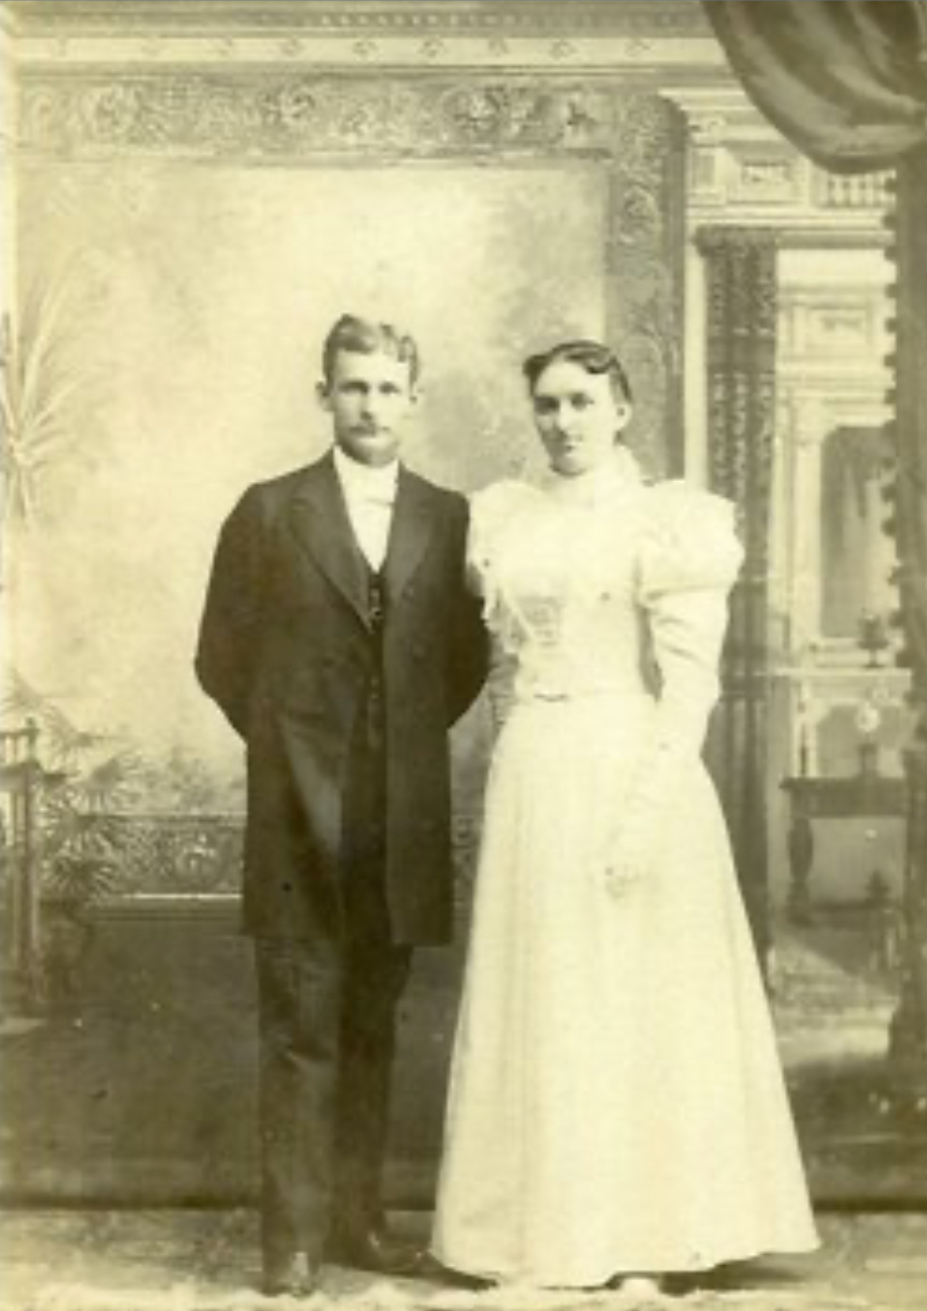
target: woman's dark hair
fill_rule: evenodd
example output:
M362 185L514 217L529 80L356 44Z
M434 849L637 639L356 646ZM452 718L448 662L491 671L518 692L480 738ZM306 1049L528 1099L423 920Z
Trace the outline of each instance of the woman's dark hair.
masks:
M545 352L530 356L523 364L523 372L528 382L529 390L533 393L540 375L551 365L561 361L577 364L587 372L596 375L607 374L615 397L620 402L631 404L632 394L629 381L624 368L617 356L609 347L593 340L579 339L557 344Z
M365 354L381 352L409 365L410 382L414 386L418 378L420 370L419 352L415 341L411 336L386 323L379 323L349 314L344 314L335 323L325 340L322 353L323 375L327 383L332 381L336 357L341 351Z

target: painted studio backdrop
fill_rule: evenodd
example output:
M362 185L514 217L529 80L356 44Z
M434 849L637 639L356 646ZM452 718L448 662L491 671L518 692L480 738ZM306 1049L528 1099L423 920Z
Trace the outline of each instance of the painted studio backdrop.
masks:
M272 20L226 4L24 6L11 40L15 150L7 161L3 366L9 445L5 530L4 837L10 857L5 887L2 1192L12 1198L236 1202L254 1195L256 1022L248 946L236 933L244 768L240 744L195 684L191 659L217 527L245 485L315 459L330 433L315 398L323 335L345 310L393 321L414 334L422 351L424 392L404 449L412 468L463 492L543 467L519 368L525 355L567 335L607 336L625 358L637 402L629 439L650 473L688 476L736 499L749 562L737 593L710 758L725 800L758 947L764 957L813 1184L819 1198L915 1198L927 1143L917 1115L886 1113L885 1053L901 990L898 943L905 833L901 776L907 673L895 665L893 542L882 532L890 267L883 248L890 201L882 175L832 180L803 159L745 102L696 4L578 4L276 5ZM453 735L460 925L454 950L421 952L404 1009L390 1175L392 1200L427 1205L433 1181L490 726L481 702Z

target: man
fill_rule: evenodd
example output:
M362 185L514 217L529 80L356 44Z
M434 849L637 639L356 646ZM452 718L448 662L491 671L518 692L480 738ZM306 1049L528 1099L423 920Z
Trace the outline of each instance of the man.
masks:
M452 918L448 729L474 699L485 675L486 645L477 604L465 588L466 501L410 473L398 460L403 423L417 398L418 354L414 340L387 326L344 315L325 340L319 399L331 418L335 445L319 462L248 489L222 527L209 586L196 661L197 677L247 744L248 801L243 906L245 930L254 936L259 999L263 1286L268 1294L312 1291L323 1258L389 1273L409 1273L417 1256L386 1231L379 1187L386 1139L396 1005L408 976L413 945L447 942Z

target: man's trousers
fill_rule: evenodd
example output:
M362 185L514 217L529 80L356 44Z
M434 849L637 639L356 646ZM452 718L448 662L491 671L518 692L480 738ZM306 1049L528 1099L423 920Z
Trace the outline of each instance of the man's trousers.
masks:
M389 1094L394 1050L396 1005L409 975L412 948L392 943L384 880L385 854L385 776L381 710L375 681L358 722L345 791L345 839L342 871L343 934L314 941L260 940L256 943L260 1046L259 1096L262 1164L262 1235L265 1265L285 1263L296 1251L306 1251L311 1264L320 1264L330 1232L358 1233L379 1222L381 1215L380 1183L389 1119Z

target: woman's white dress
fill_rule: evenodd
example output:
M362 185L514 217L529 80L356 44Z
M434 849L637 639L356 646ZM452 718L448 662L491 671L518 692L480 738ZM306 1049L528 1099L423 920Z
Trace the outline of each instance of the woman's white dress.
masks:
M613 465L578 479L551 478L546 488L504 481L473 497L470 562L499 654L510 673L510 701L491 762L466 974L456 1038L432 1249L443 1264L469 1274L542 1286L592 1286L623 1272L695 1271L764 1252L810 1250L817 1241L769 1013L719 807L700 755L709 710L718 695L717 665L727 618L727 595L742 561L728 502L680 483L644 484L630 455L622 450Z

